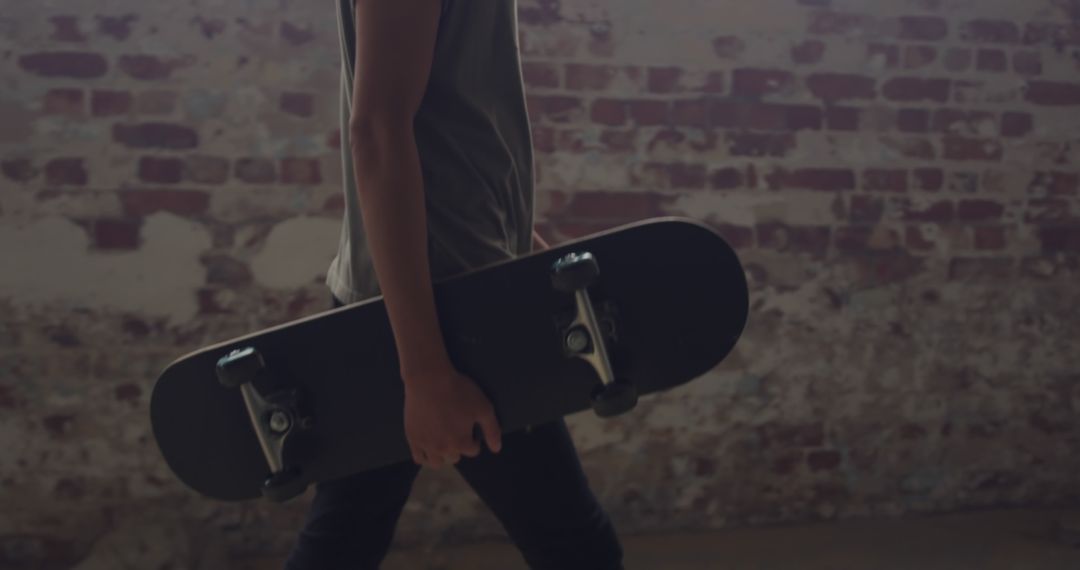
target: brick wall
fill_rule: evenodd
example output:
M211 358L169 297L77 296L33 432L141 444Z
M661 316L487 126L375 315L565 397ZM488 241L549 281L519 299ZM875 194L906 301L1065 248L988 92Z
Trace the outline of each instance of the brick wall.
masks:
M672 214L707 220L740 250L752 285L753 311L745 339L731 359L704 380L645 402L630 416L605 423L583 414L570 419L587 469L623 533L943 511L987 506L1060 504L1077 500L1080 387L1080 289L1080 4L1074 0L886 0L671 0L520 0L521 40L536 145L539 230L555 242L645 217ZM145 416L152 379L171 358L202 345L328 307L321 278L335 246L340 215L337 40L332 2L146 3L119 0L91 6L5 0L0 30L0 445L0 567L63 568L129 551L146 568L166 558L203 569L226 557L282 553L302 521L304 505L223 505L194 498L176 483L157 456ZM423 474L398 531L402 543L458 540L498 533L497 525L452 472Z

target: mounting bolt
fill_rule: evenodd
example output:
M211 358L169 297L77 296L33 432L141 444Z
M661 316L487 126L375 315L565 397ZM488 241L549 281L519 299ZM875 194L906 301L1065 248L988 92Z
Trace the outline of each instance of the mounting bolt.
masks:
M287 413L280 410L276 410L271 413L269 424L272 431L276 434L280 434L288 431L292 423Z
M575 327L567 333L565 340L566 347L573 353L579 353L583 352L588 348L590 339L587 331L581 327Z

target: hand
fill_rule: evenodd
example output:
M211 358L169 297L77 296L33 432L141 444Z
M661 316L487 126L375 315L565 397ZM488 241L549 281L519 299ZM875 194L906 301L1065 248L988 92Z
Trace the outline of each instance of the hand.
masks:
M449 366L440 371L406 379L405 398L405 432L415 463L437 469L446 464L456 464L461 456L474 457L480 453L480 443L473 438L473 427L478 424L489 449L497 453L501 447L501 431L492 405L473 380Z

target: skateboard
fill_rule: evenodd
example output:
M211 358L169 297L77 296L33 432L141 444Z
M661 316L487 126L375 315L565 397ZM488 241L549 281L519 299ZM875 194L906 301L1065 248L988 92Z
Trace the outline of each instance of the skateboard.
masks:
M748 318L748 291L743 268L731 247L709 226L683 218L657 218L624 226L433 282L439 323L453 364L474 381L492 402L504 434L589 409L604 418L630 411L641 396L681 385L705 374L732 351ZM380 296L203 348L171 362L158 377L151 394L150 417L155 440L168 466L185 485L208 497L230 502L260 497L282 502L302 493L309 485L412 458L404 433L404 393L392 331Z

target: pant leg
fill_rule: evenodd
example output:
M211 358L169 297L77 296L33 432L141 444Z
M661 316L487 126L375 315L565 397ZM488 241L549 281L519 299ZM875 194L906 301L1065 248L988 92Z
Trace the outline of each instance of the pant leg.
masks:
M325 569L376 570L388 552L397 523L420 467L410 460L338 479L316 484L316 492L305 522L286 564L286 570L320 570ZM344 305L335 297L332 304L336 308Z
M397 523L420 468L410 460L335 480L319 483L304 526L286 563L286 570L320 570L324 569L377 570L389 549Z
M485 449L477 458L463 457L457 465L458 471L498 518L533 570L620 570L622 566L622 550L613 525L591 491L564 420L560 420L505 435L501 452L495 455Z

